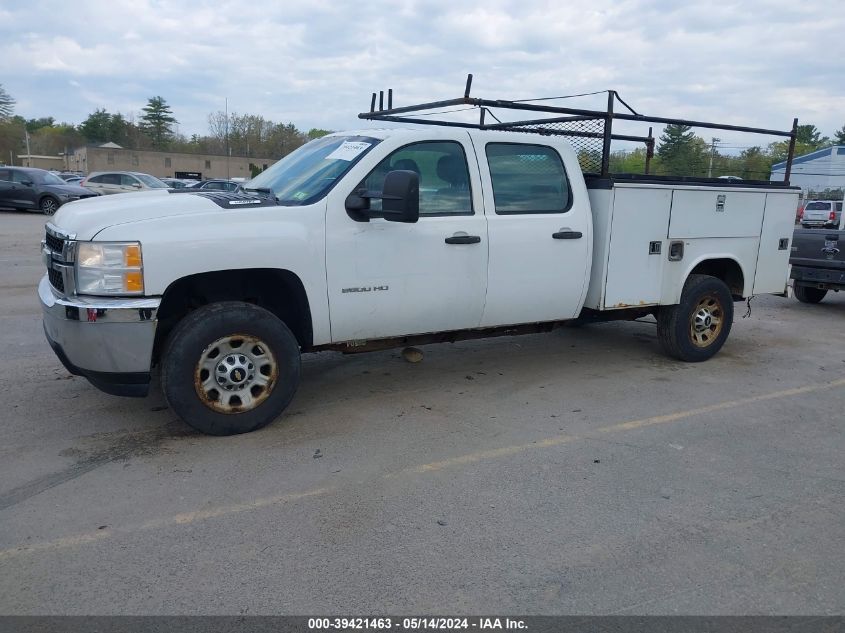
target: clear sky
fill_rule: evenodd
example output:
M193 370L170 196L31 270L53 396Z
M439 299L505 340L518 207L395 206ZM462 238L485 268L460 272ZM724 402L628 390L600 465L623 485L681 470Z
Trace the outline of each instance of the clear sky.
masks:
M301 129L362 127L355 114L368 108L370 92L393 87L396 105L461 96L466 73L474 73L474 96L515 99L615 89L641 113L787 129L795 115L830 136L845 123L845 0L688 0L588 0L547 2L534 0L321 0L299 1L39 0L0 0L0 82L17 101L16 113L28 118L52 116L58 121L78 123L97 107L136 116L148 97L161 94L171 106L183 134L208 133L207 114L223 108L227 97L230 110L293 123ZM572 106L601 105L586 99Z

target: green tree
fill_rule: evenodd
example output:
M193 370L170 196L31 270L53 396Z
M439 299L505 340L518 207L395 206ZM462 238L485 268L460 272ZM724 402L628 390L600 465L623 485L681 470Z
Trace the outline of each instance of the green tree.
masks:
M333 131L323 129L315 128L311 128L307 133L307 139L312 140L317 139L329 134Z
M661 172L667 175L685 176L706 174L709 146L704 140L696 137L689 126L678 124L669 124L664 129L663 133L659 139L659 144L656 152Z
M53 117L44 117L36 119L31 119L27 120L26 124L26 128L28 132L33 133L44 127L51 127L54 125L55 121Z
M646 149L641 147L630 151L618 151L611 153L609 169L611 173L645 174L646 153Z
M111 141L111 131L110 127L111 121L111 115L104 109L97 109L92 113L79 125L79 132L91 143L102 143Z
M156 96L148 99L147 105L142 109L144 113L140 116L141 124L141 129L151 140L154 148L159 149L166 149L173 136L172 126L178 122L175 118L169 106L161 96Z
M16 160L16 156L25 152L24 137L25 139L25 120L21 117L17 116L13 116L4 121L0 121L0 164L15 164Z
M772 162L771 157L764 152L760 146L753 146L742 151L739 157L740 166L738 175L747 180L768 180L770 176Z
M11 117L14 111L15 100L8 94L0 83L0 121L6 121Z
M834 140L835 144L840 145L845 145L845 124L844 126L839 130L834 133Z
M820 131L812 124L808 124L804 125L799 125L797 130L796 143L798 143L812 147L814 151L823 147L829 144L830 140L828 137L822 137Z

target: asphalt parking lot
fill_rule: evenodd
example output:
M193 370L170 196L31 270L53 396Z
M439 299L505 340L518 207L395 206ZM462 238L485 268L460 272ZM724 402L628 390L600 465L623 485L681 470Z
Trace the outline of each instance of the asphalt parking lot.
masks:
M64 370L43 339L35 286L43 273L38 250L45 217L3 210L0 214L0 388L3 394L0 468L0 614L417 614L421 613L606 614L842 614L845 597L845 295L832 295L816 307L773 296L756 298L749 319L739 304L731 338L719 356L704 364L682 364L660 355L654 326L646 323L613 323L532 336L427 346L423 363L407 364L397 351L351 356L329 353L304 357L302 387L285 417L257 433L229 438L201 437L175 419L158 390L143 401L106 396Z

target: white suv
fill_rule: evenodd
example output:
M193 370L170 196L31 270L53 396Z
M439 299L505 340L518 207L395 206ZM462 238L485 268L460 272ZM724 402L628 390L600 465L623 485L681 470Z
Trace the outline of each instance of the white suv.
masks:
M807 228L819 227L830 228L837 228L840 222L843 206L843 201L815 200L806 202L801 218L802 227Z
M95 172L91 174L81 183L83 187L104 195L130 192L153 189L167 189L167 185L159 179L144 173L115 171L117 172Z

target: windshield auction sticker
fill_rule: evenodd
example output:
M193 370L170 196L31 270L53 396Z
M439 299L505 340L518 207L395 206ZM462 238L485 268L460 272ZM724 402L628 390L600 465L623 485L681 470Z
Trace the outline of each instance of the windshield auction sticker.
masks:
M371 146L372 143L356 141L344 141L341 145L326 157L327 160L333 159L347 161L351 161Z

